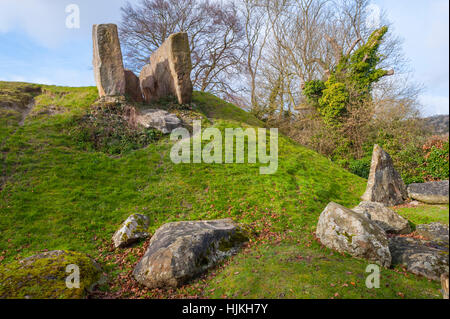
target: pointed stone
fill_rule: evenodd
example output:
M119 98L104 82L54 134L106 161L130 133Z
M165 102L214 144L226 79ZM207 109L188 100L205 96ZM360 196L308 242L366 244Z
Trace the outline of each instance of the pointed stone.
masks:
M384 204L387 206L394 206L403 203L408 196L406 187L399 173L394 168L393 162L389 154L384 151L379 145L375 145L373 152L371 166L366 190L364 194L361 198L364 201L379 202Z
M193 86L190 77L192 67L188 37L186 33L182 32L170 35L168 39L151 55L150 62L142 70L140 76L140 82L145 101L149 103L170 95L175 96L180 104L187 104L191 102Z
M93 68L96 82L100 97L111 96L125 95L125 73L122 56L117 27L115 24L100 24L93 26Z

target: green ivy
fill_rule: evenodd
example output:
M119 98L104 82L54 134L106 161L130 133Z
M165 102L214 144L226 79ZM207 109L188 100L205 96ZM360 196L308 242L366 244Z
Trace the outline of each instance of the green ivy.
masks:
M377 68L378 63L380 62L381 56L378 51L382 40L388 29L385 25L371 34L366 43L348 55L343 54L342 58L332 71L327 81L315 80L306 82L303 92L307 102L316 108L326 124L331 127L338 127L345 118L346 110L348 105L360 103L371 99L372 85L388 73L386 70Z
M305 87L303 89L303 94L305 95L307 102L317 108L319 104L318 100L322 97L323 91L326 87L324 82L320 80L313 80L305 83Z
M327 125L332 126L339 126L341 117L345 114L347 104L349 100L349 93L344 83L339 82L333 83L329 80L325 84L325 88L322 96L319 100L319 106L318 110L324 121Z

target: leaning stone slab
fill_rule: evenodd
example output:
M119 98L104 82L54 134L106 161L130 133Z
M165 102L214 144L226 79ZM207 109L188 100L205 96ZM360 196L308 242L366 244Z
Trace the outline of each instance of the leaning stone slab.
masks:
M95 285L104 279L99 265L93 260L84 254L68 251L57 250L41 253L19 261L15 261L5 265L0 265L0 299L7 299L12 298L17 299L76 299L85 298L89 291L92 291ZM74 272L73 268L66 268L70 265L74 265L78 266L80 275L79 288L66 286L66 278L70 284L75 282L67 277Z
M118 34L117 26L114 24L100 24L93 26L93 67L95 79L100 97L111 96L124 95L126 87L125 80L125 75L120 44Z
M420 275L432 280L440 280L441 275L449 272L448 246L438 244L431 241L427 241L419 239L407 237L394 237L389 239L389 246L392 257L392 264L395 265L399 264L405 266L409 272Z
M170 133L175 129L181 126L181 120L175 115L163 110L153 109L148 109L142 111L136 115L136 119L137 123L147 128L153 128L158 130L164 134Z
M416 226L416 232L417 234L426 238L432 241L443 243L448 245L449 243L449 226L436 222L432 222L434 223L426 224L421 224Z
M391 256L389 251L387 235L383 229L374 222L364 216L338 204L331 202L320 215L316 231L316 235L325 246L340 252L347 252L353 256L373 261L385 267L389 267L391 263Z
M133 275L138 282L150 288L163 287L176 287L199 275L222 259L235 253L247 239L244 231L230 219L223 220L175 222L166 224L157 230L151 240L148 249L133 271Z
M139 78L135 75L133 71L126 69L125 70L125 93L132 101L137 102L143 102L143 98L140 86L140 83Z
M148 217L140 214L132 214L124 221L120 227L115 233L112 238L115 248L120 248L125 247L141 239L148 237L147 229L149 225L149 221Z
M373 221L386 231L387 233L398 234L407 234L411 232L411 228L408 221L393 210L387 207L383 203L371 202L363 201L356 207L352 209L353 211L364 214L365 216L369 216L372 221Z
M445 180L447 181L442 181L422 183L414 183L409 185L407 189L409 197L418 201L430 204L449 204L449 180Z
M140 81L145 101L150 103L164 97L171 95L175 96L180 104L186 104L191 103L193 86L190 78L191 68L192 70L189 42L187 34L182 32L173 34L150 56L150 63L143 68L140 75Z
M407 189L399 173L394 168L393 162L391 158L378 144L374 146L369 176L366 190L361 199L364 201L380 202L388 206L392 206L402 204L407 197Z

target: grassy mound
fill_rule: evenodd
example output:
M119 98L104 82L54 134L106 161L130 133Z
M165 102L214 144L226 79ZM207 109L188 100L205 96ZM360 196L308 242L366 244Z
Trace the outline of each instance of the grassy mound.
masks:
M167 137L160 138L146 147L130 151L119 157L113 157L94 148L88 149L73 133L79 118L87 114L97 95L95 88L74 88L41 86L42 92L35 98L36 106L21 126L14 117L0 116L2 127L0 134L1 162L3 181L0 194L0 259L4 263L28 256L42 249L62 249L84 252L96 257L112 278L126 277L137 257L130 254L118 262L110 249L111 237L122 221L134 212L149 216L151 233L165 223L174 221L225 218L230 217L253 228L259 234L242 253L229 260L224 268L219 267L206 278L180 289L175 293L213 297L261 298L265 297L284 298L440 298L439 284L405 273L400 269L382 269L381 287L377 289L366 289L365 281L367 262L335 253L323 247L316 241L313 233L321 210L331 201L350 207L357 205L365 187L366 181L340 168L324 157L283 137L279 137L279 169L274 175L259 175L259 164L173 164L169 157L172 144ZM262 126L261 122L246 112L209 94L195 92L190 112L209 119L208 123L220 129L230 126ZM103 289L110 291L121 290L113 285ZM142 297L155 297L154 292L148 292ZM119 295L123 297L132 296L132 292ZM0 82L0 87L12 84ZM161 108L168 108L162 101Z

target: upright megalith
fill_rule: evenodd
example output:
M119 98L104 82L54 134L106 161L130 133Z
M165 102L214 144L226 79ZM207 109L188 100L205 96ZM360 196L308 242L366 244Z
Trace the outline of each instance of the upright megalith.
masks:
M190 77L192 67L191 60L189 42L187 34L183 32L170 35L168 39L150 56L150 63L143 67L140 76L140 83L145 102L152 102L169 95L175 96L180 104L186 104L191 102L193 86Z
M375 145L373 152L369 176L366 190L361 199L364 201L379 202L384 204L387 206L394 206L403 203L406 198L407 200L407 189L399 173L394 168L393 162L389 154L384 151L379 145Z
M117 27L115 24L100 24L93 26L93 66L95 78L100 97L111 96L120 96L125 94L126 87L125 74Z

